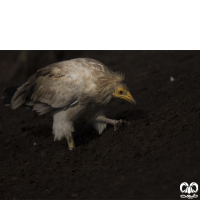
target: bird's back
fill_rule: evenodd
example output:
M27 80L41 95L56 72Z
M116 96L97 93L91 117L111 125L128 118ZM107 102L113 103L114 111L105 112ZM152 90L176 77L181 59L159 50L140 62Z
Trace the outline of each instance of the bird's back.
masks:
M96 87L96 83L99 78L110 72L110 70L104 65L98 61L92 59L82 58L77 58L52 64L39 70L33 75L29 78L27 82L17 89L11 101L11 107L14 109L24 104L32 106L38 111L43 114L52 110L53 109L60 109L69 107L76 104L80 101L86 99L91 99L95 95Z

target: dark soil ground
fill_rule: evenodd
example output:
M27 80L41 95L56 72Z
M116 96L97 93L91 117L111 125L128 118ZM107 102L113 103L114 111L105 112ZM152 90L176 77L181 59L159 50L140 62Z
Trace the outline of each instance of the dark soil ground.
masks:
M0 104L0 199L113 199L180 199L180 183L185 182L196 182L200 185L200 89L200 51L194 51L27 51L1 51L0 56L0 95L3 96L3 88L7 86L20 85L32 74L38 69L54 62L79 57L88 57L99 60L113 70L120 70L126 74L126 83L137 103L136 107L122 100L118 100L107 106L107 116L118 119L122 118L131 122L131 127L123 127L115 133L111 125L100 137L92 127L86 124L77 125L75 136L76 150L68 151L67 141L54 142L52 134L52 119L51 115L38 116L29 109L23 108L13 110ZM174 83L169 80L171 76L175 79Z

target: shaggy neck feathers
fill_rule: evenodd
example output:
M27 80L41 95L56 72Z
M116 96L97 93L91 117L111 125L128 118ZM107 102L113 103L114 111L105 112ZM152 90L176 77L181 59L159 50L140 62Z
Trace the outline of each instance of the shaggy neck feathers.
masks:
M97 102L103 105L107 104L112 98L112 94L115 89L121 85L124 79L124 75L118 72L113 72L109 70L106 70L106 72L98 78L97 85L97 94L98 92L97 99L98 97Z

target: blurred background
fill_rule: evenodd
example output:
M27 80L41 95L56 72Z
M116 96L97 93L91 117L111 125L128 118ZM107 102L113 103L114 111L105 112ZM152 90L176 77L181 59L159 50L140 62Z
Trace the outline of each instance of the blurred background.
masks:
M50 51L0 51L0 81L1 83L10 82L16 82L20 83L24 81L39 69L48 65L56 62L75 58L82 57L87 57L99 60L105 63L106 64L110 64L126 57L126 54L122 53L122 51L79 51L81 50L75 51L54 51L48 50Z

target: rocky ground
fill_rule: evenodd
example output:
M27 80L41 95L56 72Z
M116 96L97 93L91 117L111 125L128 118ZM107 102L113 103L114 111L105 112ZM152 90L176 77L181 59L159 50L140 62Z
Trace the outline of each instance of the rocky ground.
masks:
M54 62L80 57L87 57L99 60L113 70L120 70L126 74L126 83L137 103L136 107L122 100L117 100L108 106L106 112L108 117L127 120L132 123L130 127L123 127L115 133L110 125L100 137L91 126L86 124L78 124L74 135L76 147L75 151L69 151L66 140L54 142L52 134L52 119L51 115L38 116L29 109L23 108L12 110L1 103L0 108L0 199L90 199L180 199L181 193L179 187L182 182L196 182L200 185L200 126L199 122L200 114L200 51L194 51L0 51L0 96L3 96L3 87L21 84L38 69ZM170 77L174 77L175 81L170 81Z

